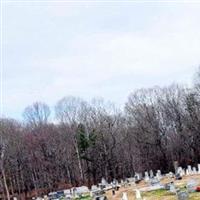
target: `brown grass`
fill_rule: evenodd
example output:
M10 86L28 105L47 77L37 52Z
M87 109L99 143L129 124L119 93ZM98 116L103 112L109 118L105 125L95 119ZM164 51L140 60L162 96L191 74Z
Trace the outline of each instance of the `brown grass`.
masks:
M126 192L128 197L128 200L136 200L135 198L135 194L134 190L137 189L139 189L148 186L144 181L141 182L135 186L121 187L118 192L117 190L116 193L113 197L111 190L106 192L106 194L108 198L108 200L121 200L123 191L124 192ZM143 198L145 198L145 200L175 200L177 199L176 196L168 191L164 190L156 190L158 191L144 192L141 193ZM200 185L200 175L193 175L191 176L186 176L181 180L177 180L166 178L165 178L161 181L163 184L169 182L174 181L175 185L180 188L186 186L188 180L193 179L197 180L199 183ZM189 196L189 200L200 200L200 191L199 193L195 192L196 193L190 193Z

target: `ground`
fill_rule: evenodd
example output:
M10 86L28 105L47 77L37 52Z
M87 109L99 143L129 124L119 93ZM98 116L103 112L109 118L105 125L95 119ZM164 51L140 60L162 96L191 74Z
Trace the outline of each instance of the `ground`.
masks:
M121 200L123 191L124 192L127 192L128 198L128 200L135 200L135 194L134 190L136 189L140 189L144 187L148 186L143 180L142 182L138 184L135 187L134 185L126 187L121 187L119 191L118 190L114 196L112 195L112 191L108 191L106 194L108 198L108 200ZM141 193L143 198L145 198L145 200L177 200L176 195L166 190L162 189L158 190L157 190L149 192L143 192ZM160 182L165 183L172 181L174 181L175 185L179 188L184 189L184 188L186 185L188 180L193 179L197 180L200 186L200 175L194 175L190 176L186 176L181 180L177 180L166 178L165 178ZM200 200L200 192L189 193L189 200Z

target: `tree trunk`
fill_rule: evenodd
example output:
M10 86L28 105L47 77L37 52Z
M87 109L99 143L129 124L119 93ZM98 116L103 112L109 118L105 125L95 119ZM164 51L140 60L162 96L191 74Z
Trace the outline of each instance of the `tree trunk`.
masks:
M6 178L5 172L3 167L2 165L1 170L3 178L3 182L6 192L7 200L10 200L10 195L7 183Z
M78 165L80 173L82 184L84 181L84 177L81 163L79 152L78 146L76 140L75 143L76 141L75 147L78 161Z

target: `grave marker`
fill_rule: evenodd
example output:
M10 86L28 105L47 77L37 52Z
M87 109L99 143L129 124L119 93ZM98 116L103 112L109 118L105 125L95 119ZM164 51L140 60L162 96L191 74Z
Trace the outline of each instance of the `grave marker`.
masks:
M176 189L174 183L171 183L169 187L170 187L170 192L175 193L176 193Z
M125 192L123 192L122 199L120 200L128 200L127 193Z
M192 172L193 170L193 174L197 174L197 171L196 167L191 168L193 169Z
M193 179L192 179L188 181L187 184L187 189L189 193L191 192L195 192L196 188L198 185L197 181Z
M152 169L151 171L150 169L150 178L153 178L154 176Z
M178 200L188 200L189 198L189 197L188 193L184 191L181 191L177 193Z
M191 175L192 173L192 169L191 165L188 165L188 174Z
M145 175L145 179L144 177L145 182L148 182L150 180L148 172L146 170Z
M141 200L142 199L141 195L140 190L136 189L135 193L136 197L136 200Z

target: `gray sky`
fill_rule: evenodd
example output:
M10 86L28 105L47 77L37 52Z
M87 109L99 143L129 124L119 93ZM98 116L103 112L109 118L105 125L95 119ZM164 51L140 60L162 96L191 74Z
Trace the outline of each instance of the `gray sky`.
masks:
M20 118L24 107L36 101L44 101L52 107L61 98L68 95L78 96L88 100L94 97L99 96L112 101L121 106L126 101L128 94L138 88L168 85L175 82L190 84L195 70L200 63L200 4L162 3L85 3L44 3L5 3L3 9L3 38L4 59L3 72L3 111L5 116L9 117Z

